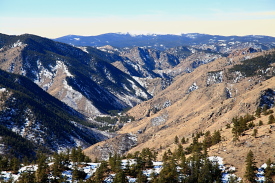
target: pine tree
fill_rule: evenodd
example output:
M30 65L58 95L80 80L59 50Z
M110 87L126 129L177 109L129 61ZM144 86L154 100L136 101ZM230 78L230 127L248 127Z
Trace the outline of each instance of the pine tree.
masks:
M211 147L212 143L212 139L210 131L207 131L204 136L203 145L203 147L207 149L207 148Z
M214 145L220 142L221 140L221 135L219 130L215 131L217 130L215 130L212 136L212 145Z
M259 130L255 129L254 128L252 136L254 136L256 138L258 131Z
M11 161L10 165L11 163L10 167L11 165L10 169L15 173L19 170L20 166L20 163L18 159L14 157L15 158L13 158L9 161Z
M173 183L178 182L178 174L176 166L176 162L172 159L171 160L164 162L163 167L160 173L158 178L158 182L165 183Z
M190 174L190 167L188 165L185 155L182 155L181 158L180 166L181 168L181 174L182 172L185 176L186 175Z
M147 182L147 178L142 172L142 170L139 170L137 176L137 183L142 183Z
M16 182L21 183L36 183L34 173L30 171L29 171L22 173L21 176L20 176L18 181Z
M178 136L175 136L174 141L175 144L178 144L179 143L179 139Z
M260 118L261 116L261 108L259 107L257 107L256 112L255 112L257 117Z
M184 155L184 153L183 146L180 144L178 144L178 147L176 151L176 157L177 159Z
M104 179L104 175L105 173L108 169L107 167L108 165L106 161L103 161L97 169L93 178L91 179L96 183L102 183L103 179Z
M183 144L187 143L186 142L186 141L185 137L182 137L181 142Z
M252 183L256 183L256 179L255 181L256 177L255 172L257 169L256 165L255 167L256 162L254 160L254 155L252 151L250 150L247 155L245 162L246 162L246 169L244 177L250 182Z
M271 166L271 162L270 157L267 162L266 161L267 166L265 170L265 180L266 178L265 183L273 183L272 176L274 175L274 171L273 173Z
M48 169L48 165L46 161L47 157L43 154L38 154L38 161L37 159L38 165L38 170L37 168L35 179L37 183L43 183L48 182L48 173L47 175Z
M268 119L268 124L273 124L275 121L274 115L271 114Z
M267 115L267 113L268 105L264 104L262 109L262 113L265 115Z
M127 182L126 177L123 170L121 169L116 173L113 183L126 183Z

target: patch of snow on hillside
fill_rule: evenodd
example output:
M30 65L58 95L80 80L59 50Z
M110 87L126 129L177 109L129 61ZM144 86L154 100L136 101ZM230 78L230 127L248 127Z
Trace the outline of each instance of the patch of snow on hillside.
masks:
M235 78L233 80L234 83L238 83L243 77L244 79L244 77L240 71L237 71L233 74L235 74Z
M23 44L20 40L16 40L18 41L14 43L11 47L12 48L23 46L26 46L26 44Z
M53 84L53 79L55 76L55 74L44 67L40 61L38 59L37 61L38 73L36 73L36 80L34 80L34 84L35 83L40 86L43 90L47 91L49 87Z
M84 96L79 92L75 90L69 85L68 84L66 80L63 80L63 89L59 92L60 94L61 95L65 93L65 97L61 99L63 100L62 101L71 107L76 110L78 110L78 103L81 101L85 101L84 104L85 105L84 108L86 113L90 114L94 114L97 115L102 113L93 105L91 101L90 101Z
M116 83L116 82L107 68L104 68L104 72L106 76L106 78L112 82L112 83Z
M52 85L54 81L55 76L56 78L57 71L59 71L59 70L64 73L67 77L73 77L73 76L69 71L66 65L61 61L56 60L56 65L53 67L51 67L51 70L46 69L39 60L37 61L38 73L35 75L37 75L37 79L33 81L37 84L44 90L47 91Z
M146 88L147 87L147 83L146 80L142 80L144 79L139 77L133 76L131 77L136 80L142 87Z
M139 87L134 83L135 82L129 79L127 79L132 85L132 87L135 91L135 95L141 97L145 99L148 99L148 95Z
M77 47L79 48L83 51L87 53L90 53L87 51L87 47Z
M151 125L153 126L157 126L161 125L165 123L168 117L168 115L166 114L162 114L164 115L158 116L156 117L151 119Z
M194 33L189 33L185 35L187 36L186 37L193 39L197 38L198 34Z
M0 92L5 92L6 90L6 88L0 88Z
M189 93L193 91L198 89L199 88L195 82L189 87L188 92Z
M226 87L225 89L226 97L227 98L232 98L232 94L231 89Z
M62 89L62 93L65 92L66 92L66 96L61 100L71 107L77 110L78 108L77 101L81 100L84 96L79 92L75 90L69 85L68 84L66 80L63 80L63 88L65 89ZM67 91L64 91L65 90Z
M208 72L207 75L207 79L206 83L208 87L209 86L213 84L222 83L223 81L223 71L217 71L215 72Z
M211 162L215 164L216 162L219 166L219 168L222 172L222 183L228 183L231 177L234 177L239 181L237 182L241 181L241 178L240 178L235 175L236 174L230 173L235 171L235 167L226 167L223 162L223 158L218 156L211 156L207 158L211 161Z
M56 64L56 68L52 70L56 70L59 69L63 70L63 71L66 75L68 77L73 77L73 75L69 72L68 67L63 63L65 62L59 61L57 59Z

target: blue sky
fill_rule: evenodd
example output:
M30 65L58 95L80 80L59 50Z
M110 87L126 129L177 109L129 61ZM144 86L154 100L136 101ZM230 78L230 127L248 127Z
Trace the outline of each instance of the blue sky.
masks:
M147 0L132 1L126 0L103 0L105 1L93 0L0 0L0 32L8 34L16 34L29 33L47 37L53 38L69 34L86 35L94 35L111 32L158 33L168 33L175 34L192 32L227 35L239 35L258 34L275 36L275 0L229 0L225 1L217 0L171 0L167 1Z

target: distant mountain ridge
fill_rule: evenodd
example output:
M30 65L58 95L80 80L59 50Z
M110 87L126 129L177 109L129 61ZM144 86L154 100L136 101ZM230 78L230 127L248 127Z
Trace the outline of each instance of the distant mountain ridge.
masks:
M162 35L158 34L140 35L133 35L128 33L124 34L118 33L106 33L108 34L103 34L95 36L87 36L69 35L60 37L53 40L57 41L77 46L91 46L98 47L107 45L111 45L115 47L121 47L119 48L128 47L136 47L134 46L153 48L161 50L178 46L183 46L205 44L211 44L220 42L224 41L227 43L234 41L245 42L252 42L264 44L268 47L274 47L275 37L267 36L254 35L242 36L229 36L213 35L194 33L185 34L177 35L170 34Z

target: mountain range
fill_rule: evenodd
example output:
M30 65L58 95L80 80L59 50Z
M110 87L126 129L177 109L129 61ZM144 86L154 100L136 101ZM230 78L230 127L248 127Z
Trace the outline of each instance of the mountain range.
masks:
M245 162L235 163L234 159L243 157L248 147L254 151L260 163L264 162L263 152L270 154L273 150L273 135L266 133L268 128L267 117L262 116L255 119L264 121L264 125L256 127L260 133L257 139L251 138L252 129L247 130L237 143L232 139L232 118L248 114L255 114L256 109L266 107L271 109L274 105L274 88L275 38L267 36L223 36L200 34L162 35L138 35L110 33L97 36L77 36L71 35L58 38L53 40L33 35L27 34L16 36L0 34L0 71L1 76L0 91L1 95L0 112L2 145L0 149L2 154L12 154L18 146L24 153L16 155L21 158L29 154L33 155L39 149L46 151L57 151L78 146L89 147L83 151L92 158L105 159L111 154L133 153L147 147L153 148L158 151L160 157L169 149L177 149L174 140L175 136L187 139L191 139L196 134L208 131L213 132L219 130L223 131L222 135L223 141L209 149L210 155L222 154L226 162L232 164L243 172L241 164ZM262 139L269 147L260 146L265 150L259 152L255 150ZM6 139L19 139L17 143L9 144ZM190 141L182 146L188 148ZM114 133L109 132L114 129L119 130Z
M234 42L239 42L243 43L245 42L256 43L259 45L264 45L268 47L266 48L274 47L275 38L268 36L251 35L245 36L230 36L212 35L195 33L191 33L178 35L168 34L164 35L158 34L144 34L137 35L129 33L108 33L95 36L87 36L69 35L61 37L54 39L54 40L77 46L92 46L99 47L107 45L111 45L115 47L123 48L128 47L141 47L152 48L160 50L164 50L170 48L181 46L201 45L205 44L210 45L216 45L221 48L226 44L234 44Z

